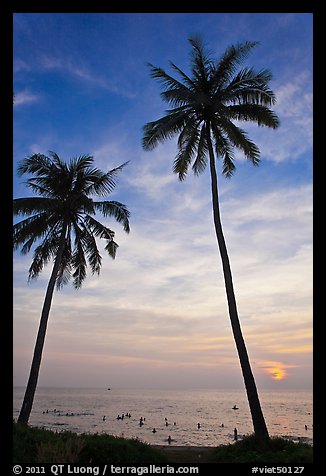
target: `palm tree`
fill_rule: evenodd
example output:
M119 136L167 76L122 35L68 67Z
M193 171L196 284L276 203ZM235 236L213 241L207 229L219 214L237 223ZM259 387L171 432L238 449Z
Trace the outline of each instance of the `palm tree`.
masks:
M37 384L51 303L55 286L59 289L73 277L73 284L76 289L80 288L86 276L87 262L93 273L100 273L102 259L97 246L96 238L103 238L106 242L105 250L114 260L118 246L114 239L115 232L94 219L97 211L105 217L111 216L124 227L125 232L129 233L129 211L125 205L117 201L93 201L92 196L105 196L111 193L116 186L115 177L123 168L126 163L105 173L93 166L93 156L85 155L72 159L67 163L63 162L56 153L50 152L50 157L40 154L35 154L23 160L18 167L18 175L32 174L25 184L40 197L34 197L13 199L14 214L28 217L14 225L14 249L21 247L21 253L26 254L36 242L41 242L35 247L33 260L29 270L29 280L36 278L50 259L54 262L44 301L30 373L21 410L18 419L19 423L27 424L32 407Z
M222 228L219 206L217 175L215 162L219 157L223 162L222 174L227 177L231 177L235 170L235 160L234 149L239 149L253 165L259 165L260 150L249 138L246 132L238 126L238 122L249 121L275 129L280 125L276 115L270 108L276 101L275 95L269 87L269 83L272 77L270 71L266 69L257 72L252 68L239 69L240 64L257 43L253 42L239 43L228 48L218 61L214 61L206 51L200 37L193 37L189 39L192 48L190 62L192 77L186 74L172 62L171 66L180 79L176 79L168 74L162 69L149 64L152 77L160 81L163 89L161 96L163 100L171 105L172 109L166 111L165 116L144 126L143 144L144 150L151 150L164 141L178 135L177 147L178 151L174 161L173 171L178 174L180 181L184 181L191 163L193 172L197 175L203 172L208 161L210 170L214 225L222 263L230 319L243 376L253 422L254 431L258 439L265 439L269 437L239 320L232 278L230 263Z

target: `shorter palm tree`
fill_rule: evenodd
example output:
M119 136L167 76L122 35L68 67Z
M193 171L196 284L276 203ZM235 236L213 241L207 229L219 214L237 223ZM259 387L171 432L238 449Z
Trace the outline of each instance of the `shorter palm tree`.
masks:
M29 280L37 278L43 268L50 260L54 262L46 293L28 382L21 410L18 419L19 423L27 424L30 416L37 384L51 303L55 287L59 289L73 278L73 284L76 289L80 288L86 276L87 263L94 274L100 274L102 259L97 246L96 238L103 238L106 242L105 249L111 258L115 258L118 246L114 239L115 233L94 218L98 211L105 217L112 217L123 226L125 232L129 233L129 211L125 205L117 201L93 201L92 196L105 196L111 193L116 185L115 176L122 170L126 163L105 173L93 166L93 156L85 155L72 159L67 163L63 162L56 153L50 152L50 157L40 154L35 154L23 160L18 168L18 175L32 174L25 184L40 197L15 198L13 204L14 215L29 216L14 225L13 245L15 250L21 247L21 254L27 254L35 243L40 243L35 247L33 260L29 270Z

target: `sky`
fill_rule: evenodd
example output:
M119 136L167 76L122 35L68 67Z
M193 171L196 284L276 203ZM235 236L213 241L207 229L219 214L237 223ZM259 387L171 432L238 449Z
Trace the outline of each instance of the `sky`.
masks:
M156 388L243 388L243 381L229 319L221 263L213 225L209 170L198 176L189 175L182 183L171 169L177 149L174 138L150 152L142 149L142 126L161 117L168 106L160 98L160 85L150 77L148 62L173 74L170 61L189 74L190 35L200 34L214 58L218 59L230 45L249 40L260 42L242 65L270 69L273 75L271 86L278 98L274 109L282 123L277 130L260 128L253 124L241 124L261 150L261 165L255 168L237 153L236 160L237 170L230 180L222 176L222 163L217 162L222 222L230 258L241 326L258 388L274 389L312 389L312 13L15 13L14 18L14 198L29 196L30 192L16 173L17 162L35 153L54 151L64 160L85 154L93 155L95 165L105 172L129 160L118 178L117 187L108 199L124 202L130 211L130 235L111 219L96 217L116 232L115 240L119 245L115 261L105 255L104 244L99 243L103 259L100 277L89 274L78 292L69 284L54 294L39 378L39 386L67 387ZM13 382L15 386L26 386L44 297L51 267L47 267L37 280L28 283L28 270L33 256L15 252L13 257L14 299Z

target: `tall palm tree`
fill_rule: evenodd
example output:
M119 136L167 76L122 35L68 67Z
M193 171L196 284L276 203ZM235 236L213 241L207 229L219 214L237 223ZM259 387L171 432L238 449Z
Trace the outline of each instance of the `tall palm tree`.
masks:
M163 100L171 105L173 109L167 110L165 116L144 126L143 144L144 150L151 150L164 141L178 135L177 147L178 151L174 161L174 172L178 174L180 181L184 181L191 163L193 172L197 175L203 172L209 161L214 224L222 263L230 319L243 376L253 422L254 432L258 438L265 439L269 437L239 320L229 258L221 224L216 167L215 162L219 157L223 162L222 174L227 177L231 177L235 170L235 160L234 149L239 149L253 165L258 165L260 152L258 148L249 138L246 132L240 128L238 122L249 121L275 129L280 125L276 115L270 108L276 101L275 95L268 85L272 77L269 70L256 71L252 68L239 69L240 64L257 43L247 42L229 46L219 60L213 60L206 51L200 37L193 37L189 39L192 48L190 63L192 73L190 77L174 64L170 64L180 79L173 78L162 69L149 64L152 77L160 81L163 89L161 96Z
M111 193L116 185L115 176L122 170L126 163L105 173L93 166L93 156L85 155L72 159L67 163L63 162L56 153L50 152L50 157L40 154L35 154L23 160L18 167L18 175L31 174L26 183L29 188L40 197L23 198L13 199L14 214L28 217L14 225L14 250L20 247L23 254L28 253L33 245L40 242L35 248L33 260L29 270L29 279L35 279L50 260L54 262L46 292L29 377L21 410L18 419L19 423L27 424L32 407L37 384L51 303L55 286L59 289L68 282L72 276L75 289L80 288L85 277L88 262L93 274L100 273L102 259L97 246L96 238L103 238L106 242L105 249L111 258L115 258L118 245L114 240L115 233L94 218L97 211L105 217L111 216L124 227L125 232L129 233L129 211L125 205L117 201L93 201L93 196L105 196Z

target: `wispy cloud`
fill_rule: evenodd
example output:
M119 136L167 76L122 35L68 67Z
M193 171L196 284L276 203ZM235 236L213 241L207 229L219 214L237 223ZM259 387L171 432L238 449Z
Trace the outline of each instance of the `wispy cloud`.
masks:
M134 98L135 95L133 91L126 88L120 83L118 83L107 76L101 75L97 72L93 71L91 67L81 62L80 60L62 56L58 57L52 56L42 56L39 63L40 68L47 71L55 70L62 71L83 82L94 86L99 87L116 94L129 98Z
M115 198L122 200L127 189L132 213L130 235L126 235L118 224L107 222L115 231L119 247L115 262L106 257L102 247L103 265L100 278L89 276L81 290L73 293L68 287L55 296L51 313L48 358L60 359L68 349L72 367L77 357L91 367L91 362L105 373L109 367L112 376L116 366L131 373L154 372L153 368L166 369L196 368L197 362L202 374L223 365L229 369L229 378L239 370L229 321L222 269L213 227L208 173L198 178L191 175L181 184L171 170L176 144L171 143L150 153L136 150L132 161L120 175ZM290 378L311 354L312 236L312 184L284 186L280 185L266 190L247 189L236 192L236 182L223 181L221 193L222 220L230 256L240 316L249 350L260 378L270 378L276 366L265 367L261 362L266 361L283 363L277 368ZM35 334L49 272L48 268L37 283L25 284L29 257L24 257L25 272L20 261L15 273L19 282L15 287L15 333L18 350L20 336L25 335L25 318L33 322ZM112 167L131 156L123 138L117 136L97 146L94 155L99 158L97 165L106 169L108 157L113 158ZM33 334L29 328L30 347L28 352L32 353ZM29 308L32 299L34 309Z
M118 232L119 250L115 261L104 258L100 278L89 277L82 290L71 294L67 288L61 292L62 299L56 293L51 314L51 340L59 353L69 341L70 352L89 352L82 342L88 340L90 348L95 347L100 355L109 355L120 363L129 358L128 364L141 365L139 359L149 362L160 362L166 366L171 362L180 365L191 362L194 369L196 361L207 367L227 362L237 370L238 364L228 317L222 272L208 204L198 201L196 213L188 205L188 193L172 196L169 202L165 202L166 218L144 217L133 224L132 233L128 236ZM224 204L228 218L225 228L233 269L240 316L249 348L259 370L271 373L275 367L261 361L284 362L277 369L288 373L301 362L304 355L311 352L311 279L311 217L309 212L311 196L311 189L298 186L289 190L281 189L250 196L244 201L234 199ZM34 304L42 305L42 293L22 285L16 289L16 327L21 330L23 314L27 318L31 312L28 308L32 294ZM159 191L161 199L169 195L168 189ZM173 207L183 209L183 214L177 215ZM200 198L201 192L199 188L193 199ZM188 219L194 217L190 230ZM74 327L78 329L78 333L72 337ZM147 175L150 181L157 178Z
M27 71L27 72L31 70L33 66L26 61L18 58L14 58L13 69L14 73L18 73Z
M25 91L15 92L14 104L15 106L19 106L36 102L40 100L40 95L31 92L27 90L23 90Z
M312 98L312 79L311 74L307 71L303 71L289 80L279 83L275 88L275 92L277 99L277 103L275 107L275 111L279 116L281 123L280 127L276 130L272 131L262 128L258 129L251 125L247 128L253 140L260 146L262 157L278 163L286 161L295 161L305 153L311 150L312 144L313 129Z

